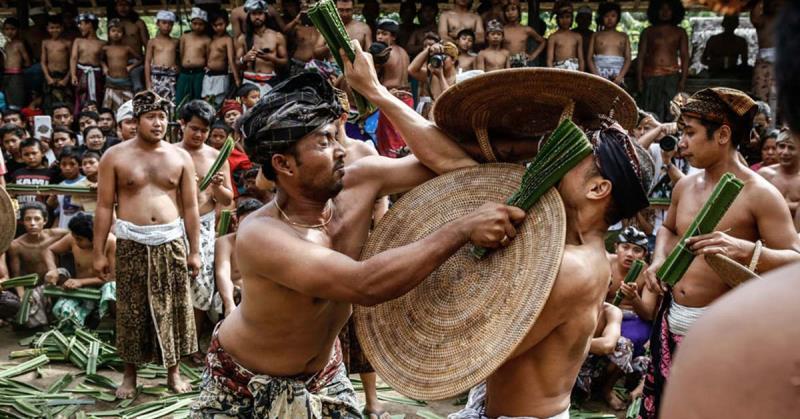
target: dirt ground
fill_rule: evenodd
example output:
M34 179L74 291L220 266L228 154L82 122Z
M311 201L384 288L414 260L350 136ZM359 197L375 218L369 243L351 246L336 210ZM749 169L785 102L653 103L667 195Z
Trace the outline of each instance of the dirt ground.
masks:
M408 418L406 419L419 418L429 419L439 417L443 418L461 408L456 399L425 402L424 406L420 405L392 390L383 389L378 391L379 399L383 399L384 406L394 419ZM67 363L61 362L51 362L43 367L37 372L32 372L15 378L41 388L45 388L65 374L70 373L74 374L79 373L78 369ZM24 349L19 344L19 340L34 334L30 332L13 330L9 325L0 327L0 367L24 361L24 359L9 361L7 356L13 351ZM115 409L118 401L112 402L95 401L94 405L89 406L84 410L88 413L98 411ZM121 382L122 373L104 368L97 372L109 378L117 383ZM139 382L146 386L165 385L164 380L152 380L144 379ZM133 404L157 400L157 396L140 395ZM609 413L601 404L587 406L589 410L596 411L606 410L602 413ZM83 380L76 379L67 389L71 388ZM359 401L363 404L364 400L363 394L359 392ZM379 380L378 387L388 387ZM351 377L356 381L359 377L355 376ZM0 416L4 416L1 411Z

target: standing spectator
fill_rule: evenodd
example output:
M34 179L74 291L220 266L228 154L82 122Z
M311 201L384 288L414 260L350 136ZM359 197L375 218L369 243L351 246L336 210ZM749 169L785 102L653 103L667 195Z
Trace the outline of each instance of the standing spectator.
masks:
M152 90L162 97L171 101L175 99L176 82L178 74L177 57L177 50L179 41L170 35L176 20L175 14L170 11L160 10L155 17L158 30L156 37L150 40L147 45L144 66L145 82L148 90Z
M478 53L476 69L486 72L505 69L510 67L511 54L507 49L503 48L504 34L503 24L498 20L494 20L487 23L487 48Z
M4 49L4 75L3 79L5 98L7 104L21 108L28 105L25 87L25 83L24 70L31 65L31 59L23 43L19 38L20 23L15 17L9 17L4 21L2 31L7 40Z
M757 32L759 50L757 56L753 73L752 88L753 94L757 99L768 103L772 109L776 109L777 94L775 84L774 68L776 59L775 46L775 28L780 6L782 2L781 0L757 0L750 14L750 19Z
M336 0L336 7L345 26L346 32L351 39L356 40L361 44L363 50L367 50L373 40L373 32L371 28L371 24L368 19L367 14L362 11L362 13L367 23L361 22L354 19L354 0Z
M105 42L97 38L98 18L90 13L84 13L79 15L77 19L81 37L75 40L72 47L70 65L72 83L75 88L75 99L73 113L80 112L86 102L91 100L96 103L102 100L104 85L104 80L102 72L102 55Z
M583 54L583 36L570 30L573 22L573 9L572 4L568 1L559 1L554 4L554 9L553 13L556 17L558 26L558 30L548 38L547 47L547 66L557 68L576 71L583 71L585 66Z
M758 172L761 168L776 164L778 163L777 141L780 131L776 130L773 130L760 139L760 144L761 156L758 162L750 166L751 170Z
M520 22L521 16L521 11L518 3L509 3L503 8L504 14L505 24L503 28L504 34L504 38L503 47L508 50L512 57L512 67L523 67L532 66L533 62L537 59L546 46L546 40L531 27L527 25L523 26ZM529 51L528 46L532 39L538 46L533 51Z
M221 11L211 16L211 24L213 31L213 37L209 45L208 60L202 86L202 97L212 103L215 107L219 107L229 92L232 77L236 87L240 85L239 75L235 63L235 51L233 39L226 31L229 21L227 12Z
M62 151L67 147L77 147L77 139L75 133L68 129L62 126L58 126L53 129L51 142L52 144L52 151L56 157L60 157Z
M607 2L601 4L598 11L598 17L602 23L602 29L599 30L590 38L586 60L590 72L612 81L616 84L623 85L625 77L630 67L631 61L631 50L629 38L626 33L617 31L617 27L621 14L620 6L616 3Z
M140 63L140 55L122 41L125 36L125 26L117 19L111 19L108 23L108 44L103 47L103 53L104 59L102 63L105 80L105 92L102 106L115 110L123 103L132 99L133 95L132 90L133 86L130 76L131 70Z
M735 75L737 69L747 66L748 54L748 47L747 40L740 36L736 36L735 31L739 25L739 14L724 16L722 23L723 33L712 35L707 42L702 57L701 62L709 67L709 72L712 77L723 77L732 73Z
M588 51L590 39L594 33L590 28L592 22L593 10L588 6L581 6L576 13L575 18L576 27L572 31L581 35L582 39L583 50L582 52L585 59L589 59Z
M191 31L181 35L179 42L180 64L181 68L177 79L176 92L176 106L180 106L188 101L201 98L205 68L208 60L208 51L211 40L208 36L206 30L208 19L207 12L194 6L190 17L191 25Z
M243 82L257 85L262 95L271 90L277 76L277 68L288 65L288 60L285 37L280 33L271 29L266 25L267 15L267 9L266 2L262 0L248 0L245 6L246 16L245 32L236 39L236 47L238 63L243 71Z
M382 84L389 89L397 89L406 90L409 88L408 75L409 56L403 48L396 44L397 37L400 27L396 21L387 19L382 21L377 25L376 40L385 44L390 47L390 51L388 61L382 66L380 79Z
M63 22L60 16L48 16L47 31L50 37L42 43L41 65L46 84L44 109L48 111L52 111L52 104L58 102L73 103L72 91L70 84L70 59L72 42L63 36Z
M438 33L442 40L455 42L460 31L464 29L471 29L475 34L475 41L476 45L483 45L485 36L484 27L484 23L480 16L470 10L472 0L455 0L453 9L442 13L439 19Z
M133 91L136 92L143 90L144 86L143 79L143 67L141 66L144 48L148 44L149 36L147 28L144 22L132 8L132 1L128 0L117 0L115 7L109 18L112 19L116 18L120 20L126 35L123 39L123 43L132 49L138 59L138 64L131 69L130 75L133 85Z

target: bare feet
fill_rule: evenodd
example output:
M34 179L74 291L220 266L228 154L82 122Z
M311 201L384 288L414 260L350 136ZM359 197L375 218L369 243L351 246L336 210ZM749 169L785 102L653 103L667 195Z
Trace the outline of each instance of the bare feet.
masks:
M626 407L626 403L618 396L616 392L612 390L604 394L604 398L610 407L615 410L624 410Z
M178 367L175 366L168 369L167 383L169 388L175 393L186 393L192 391L192 385L181 377Z
M131 398L135 394L136 390L137 381L136 370L136 366L133 364L125 364L125 367L122 384L116 390L115 394L118 399L124 399Z

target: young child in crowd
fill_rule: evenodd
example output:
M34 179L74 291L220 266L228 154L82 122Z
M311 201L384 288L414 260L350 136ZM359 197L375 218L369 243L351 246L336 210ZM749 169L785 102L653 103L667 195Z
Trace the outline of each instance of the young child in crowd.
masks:
M520 25L521 13L519 3L509 3L504 6L503 11L505 19L504 34L504 47L509 50L512 57L512 67L526 67L536 59L546 47L546 40L531 27L527 25ZM531 39L535 41L537 46L534 50L529 53L528 48L528 44Z
M40 141L33 138L27 138L21 142L19 147L21 156L26 166L17 170L11 175L10 183L25 185L47 185L53 183L56 177L53 170L49 168L44 156L44 150ZM20 203L37 201L37 195L18 195L17 199ZM40 197L39 200L44 201L45 197Z
M111 19L108 23L108 44L103 47L104 59L102 65L105 76L105 92L102 106L115 111L124 103L133 98L132 88L133 84L130 77L130 71L141 63L139 54L122 41L125 34L125 27L119 19Z
M558 30L548 38L547 45L547 66L562 69L584 71L583 45L583 37L579 34L570 30L574 19L572 3L565 1L558 1L554 6L554 14L557 18Z
M235 63L235 52L233 38L226 32L229 21L228 15L224 10L212 15L210 23L213 30L213 37L209 45L208 60L206 67L206 72L203 80L202 97L209 101L214 107L219 107L228 93L232 76L236 86L240 85L239 75Z
M58 102L73 103L72 90L70 86L70 58L72 42L63 36L64 27L60 15L48 16L47 27L49 38L42 42L41 64L46 83L45 88L45 99L44 108L48 111L52 110L52 104Z
M99 159L100 161L101 154L93 151L85 151L81 157L80 165L84 176L83 180L74 185L77 186L96 188L97 186ZM96 198L89 196L75 196L72 200L83 208L83 212L89 214L94 214L96 207Z
M586 58L590 72L612 81L617 84L622 85L631 63L631 49L628 35L616 30L621 14L620 4L608 2L600 5L598 15L602 24L602 29L593 34L588 48L589 54Z
M190 18L192 30L182 35L179 40L180 70L177 81L175 104L177 108L192 100L202 98L202 91L204 74L208 59L209 47L211 41L206 29L208 21L207 12L194 6Z
M20 25L19 20L13 17L9 17L4 21L2 29L6 42L4 49L4 74L3 79L5 98L7 104L21 109L28 104L25 84L24 69L31 65L31 59L22 40L19 39Z
M457 61L457 66L460 72L474 70L476 69L477 54L472 49L474 44L475 36L474 32L470 29L462 29L458 34L457 41L456 43L459 49L459 53Z
M71 147L65 147L62 151L58 163L63 180L58 184L64 186L74 186L84 181L85 177L81 175L80 168L80 158L78 150ZM51 208L57 207L58 220L53 225L63 229L65 229L72 218L82 210L82 207L74 201L71 195L50 195L47 200L47 204Z
M26 135L25 130L16 125L7 123L0 128L0 139L2 142L3 153L5 161L6 170L5 179L6 183L14 183L13 175L17 170L25 167L26 165L21 153L20 146L22 140Z
M487 48L479 52L477 57L476 68L487 72L502 69L509 68L510 64L510 52L503 48L504 32L502 23L497 20L491 20L486 26Z
M165 99L171 101L175 98L177 75L178 77L177 50L179 41L170 35L177 17L173 12L162 10L157 13L156 20L158 31L156 37L149 40L147 44L144 66L146 87Z
M243 113L255 106L261 96L259 87L250 83L243 83L238 90L237 93L239 100L243 106Z

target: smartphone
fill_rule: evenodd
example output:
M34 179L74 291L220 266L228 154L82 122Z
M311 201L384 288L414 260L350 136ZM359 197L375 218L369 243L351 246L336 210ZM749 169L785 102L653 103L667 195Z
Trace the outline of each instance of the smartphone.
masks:
M263 53L270 53L272 50L269 48L262 48L260 51Z
M51 116L43 115L34 116L34 138L41 140L45 138L50 139L52 136L52 121Z

